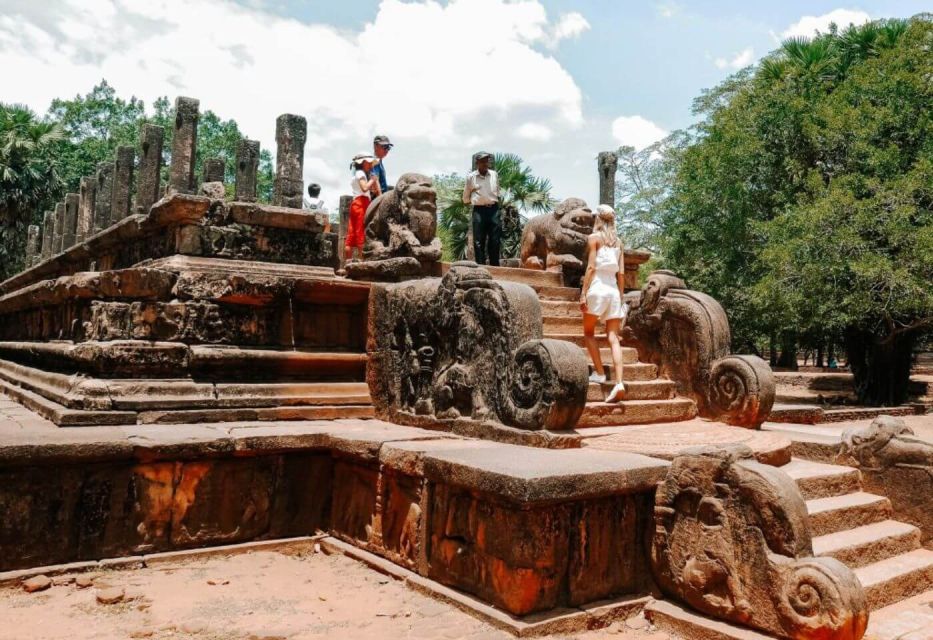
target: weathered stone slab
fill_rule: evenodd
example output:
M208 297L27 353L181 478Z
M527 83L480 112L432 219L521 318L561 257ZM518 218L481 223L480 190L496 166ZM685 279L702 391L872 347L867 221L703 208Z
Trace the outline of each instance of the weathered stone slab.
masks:
M95 204L94 227L95 233L110 227L113 195L113 180L115 165L113 162L105 162L98 165L97 177L98 189Z
M69 343L12 342L0 342L0 357L16 362L67 371L80 371L104 377L149 376L158 375L177 376L187 371L189 360L189 349L185 344L126 340L128 341Z
M233 202L228 207L229 214L234 222L243 224L284 229L303 231L315 233L323 232L327 223L327 214L302 211L290 208L257 204L245 202Z
M116 152L112 185L111 206L110 225L114 224L131 214L131 198L133 182L135 151L132 146L119 146Z
M204 159L203 168L202 183L207 183L218 182L223 183L225 180L225 159L218 157Z
M41 252L41 260L48 260L53 254L52 244L54 232L54 212L46 211L43 217L42 239Z
M195 170L197 139L197 131L199 116L199 101L193 98L177 97L175 103L175 117L169 181L169 193L192 193L195 189Z
M38 225L29 225L27 229L27 239L24 258L24 268L29 268L39 260L39 236L40 230Z
M75 244L78 216L79 195L74 193L66 194L64 205L64 214L62 232L62 251L69 249Z
M260 152L260 146L259 141L244 139L238 143L236 160L235 199L241 202L254 202L257 197L257 176Z
M278 147L276 157L276 175L274 185L273 203L278 206L301 209L303 205L303 170L304 148L307 136L307 123L304 117L292 114L283 114L276 119L276 139Z
M94 219L98 186L96 177L83 177L80 182L80 195L78 219L77 232L77 242L82 242L87 238L94 233Z
M161 197L161 176L164 130L161 126L149 124L142 124L140 131L139 143L140 151L136 197L136 212L142 214L148 213L150 208Z

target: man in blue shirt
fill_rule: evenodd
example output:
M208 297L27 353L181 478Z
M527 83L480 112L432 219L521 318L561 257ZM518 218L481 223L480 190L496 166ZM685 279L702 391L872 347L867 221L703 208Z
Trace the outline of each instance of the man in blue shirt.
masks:
M383 160L393 146L388 137L384 135L376 135L373 141L374 155L377 160L373 167L372 172L377 178L382 193L387 192L390 188L388 185Z

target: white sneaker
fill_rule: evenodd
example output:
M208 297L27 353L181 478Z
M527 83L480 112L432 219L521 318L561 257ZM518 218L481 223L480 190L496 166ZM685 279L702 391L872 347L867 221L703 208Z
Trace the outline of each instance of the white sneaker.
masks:
M600 375L594 372L589 375L589 383L595 383L600 384L605 383L606 379L606 375Z
M606 403L610 403L617 402L621 401L623 396L625 392L625 388L623 384L619 383L614 386L605 401Z

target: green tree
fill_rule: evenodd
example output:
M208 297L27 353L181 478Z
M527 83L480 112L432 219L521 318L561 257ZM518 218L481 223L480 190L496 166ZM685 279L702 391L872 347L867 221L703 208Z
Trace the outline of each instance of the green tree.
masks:
M26 227L39 222L41 210L47 207L61 192L63 184L58 171L58 163L55 150L63 135L61 127L54 123L38 119L34 113L24 106L0 104L0 282L21 269L25 247Z
M529 216L545 213L556 204L550 195L551 187L549 180L535 176L530 168L517 155L502 153L494 156L493 165L498 175L500 190L500 210L503 224L502 257L517 257L519 253L522 226ZM472 223L472 211L470 206L462 202L464 178L456 174L435 176L435 185L438 193L439 231L444 247L445 260L462 260L467 254L468 239Z
M924 15L907 21L880 21L807 39L789 40L757 66L738 73L694 102L701 120L688 134L686 146L676 154L669 195L661 204L662 252L666 265L684 275L692 287L712 293L727 309L739 346L782 341L785 354L795 360L796 344L819 344L827 338L843 339L861 402L891 405L905 400L912 343L929 329L933 313L931 231L933 141L931 137L933 20Z

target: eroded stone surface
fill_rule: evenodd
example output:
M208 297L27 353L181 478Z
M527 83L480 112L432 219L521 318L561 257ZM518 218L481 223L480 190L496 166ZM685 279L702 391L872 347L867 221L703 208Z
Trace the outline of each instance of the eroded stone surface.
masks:
M148 213L149 209L161 196L161 176L164 130L161 126L149 124L143 124L140 130L139 141L140 151L136 197L136 213Z
M570 278L580 279L585 266L587 239L593 228L594 217L592 211L581 198L568 198L555 207L554 212L534 217L525 224L522 234L521 249L521 258L522 266L534 269L561 270Z
M370 297L369 364L367 378L377 411L400 422L432 416L441 423L466 418L474 421L499 423L525 429L566 429L574 425L585 404L587 369L581 350L573 344L540 339L540 308L535 293L528 286L493 281L486 270L472 263L454 263L442 280L432 279L375 287Z
M756 356L730 355L731 335L727 316L719 303L708 295L687 289L683 281L669 271L659 271L651 274L641 292L625 296L633 307L624 330L624 340L638 349L640 361L657 365L659 374L676 382L679 394L692 398L697 404L699 415L738 426L759 427L771 411L775 394L774 376L767 364Z
M657 490L655 512L655 532L651 549L651 567L660 587L669 596L715 618L749 626L784 638L861 639L867 625L868 611L864 590L852 571L833 558L813 558L806 506L794 481L783 472L754 461L750 449L740 446L723 449L704 448L675 458L665 482Z
M304 117L292 114L283 114L276 119L276 141L278 146L276 156L276 175L274 184L273 201L275 205L292 208L301 209L303 204L303 170L304 148L307 136L307 122Z
M199 101L193 98L177 97L175 103L175 116L169 182L169 191L179 193L193 193L195 186L195 169L197 142L197 131L199 116Z

